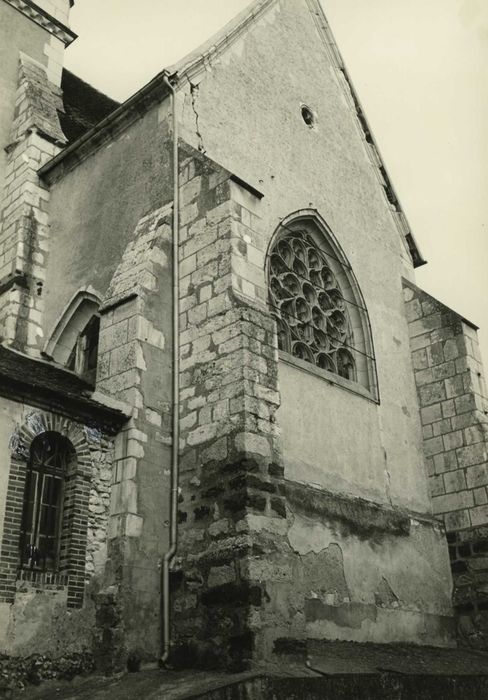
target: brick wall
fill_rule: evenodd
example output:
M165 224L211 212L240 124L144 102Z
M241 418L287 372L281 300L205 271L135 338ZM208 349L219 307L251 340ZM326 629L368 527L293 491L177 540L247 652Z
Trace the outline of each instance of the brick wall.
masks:
M488 628L488 558L484 555L488 548L488 408L481 358L475 327L460 316L411 283L404 282L404 290L409 326L413 365L420 407L424 444L434 513L443 519L449 543L454 583L454 604L459 617L459 629L462 639L470 643L485 644Z
M12 457L8 483L6 513L0 559L0 600L13 603L18 580L32 580L42 590L45 583L57 583L67 587L67 607L81 607L84 601L86 581L90 581L95 571L94 561L100 560L101 549L106 535L108 516L107 487L106 482L111 480L111 471L105 473L110 464L111 440L95 429L87 429L55 414L33 411L26 418L24 423L11 438ZM73 447L76 456L72 463L66 465L66 480L63 505L63 515L60 542L59 567L57 572L46 576L33 572L21 573L19 563L19 541L24 502L24 493L30 445L35 436L46 431L52 431L66 437ZM96 458L96 474L92 469Z

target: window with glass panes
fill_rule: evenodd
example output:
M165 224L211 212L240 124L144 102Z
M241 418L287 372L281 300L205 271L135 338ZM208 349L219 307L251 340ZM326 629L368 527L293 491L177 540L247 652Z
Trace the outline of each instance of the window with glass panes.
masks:
M21 566L42 571L56 571L58 566L63 512L64 491L67 465L72 457L73 449L67 439L56 433L46 432L34 439L31 446L27 472L20 542Z

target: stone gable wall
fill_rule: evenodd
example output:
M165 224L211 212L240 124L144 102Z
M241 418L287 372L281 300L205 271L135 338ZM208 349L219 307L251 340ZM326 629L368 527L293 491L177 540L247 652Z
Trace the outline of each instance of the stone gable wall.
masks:
M181 474L180 478L178 554L172 577L172 613L175 663L226 665L236 669L271 656L281 639L333 638L384 641L403 639L448 645L451 641L449 586L427 574L419 560L425 548L449 581L448 559L441 528L431 519L373 503L366 511L348 494L343 497L285 479L277 410L280 402L276 325L266 305L265 252L270 233L263 231L261 213L266 207L224 169L182 144L180 182L182 190L180 280L181 333L180 340L180 380ZM423 606L416 604L419 585L424 589ZM373 555L369 547L370 536L378 543ZM418 572L405 580L404 568Z

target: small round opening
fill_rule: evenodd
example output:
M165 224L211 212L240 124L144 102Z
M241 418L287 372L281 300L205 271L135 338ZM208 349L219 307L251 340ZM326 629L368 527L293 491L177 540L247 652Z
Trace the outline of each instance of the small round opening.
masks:
M315 117L311 109L305 105L304 104L301 108L301 113L303 120L307 126L312 127L314 126L315 121Z

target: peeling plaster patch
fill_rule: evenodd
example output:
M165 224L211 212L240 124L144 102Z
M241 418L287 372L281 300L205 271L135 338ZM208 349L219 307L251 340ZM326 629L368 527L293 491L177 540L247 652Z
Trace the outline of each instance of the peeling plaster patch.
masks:
M356 629L360 629L365 621L369 620L375 623L377 616L377 609L375 605L371 604L353 603L337 606L333 605L329 605L318 599L309 598L305 602L305 617L307 622L315 622L321 620L326 620L331 622L338 626Z
M318 553L309 553L302 558L303 569L307 571L307 589L305 593L305 599L316 599L327 605L338 606L350 602L350 594L345 577L343 553L341 547L333 542L329 547Z
M400 603L398 598L392 589L385 577L382 577L381 581L375 593L375 604L380 607L398 607Z
M332 532L325 528L322 524L296 517L288 533L288 540L292 548L299 554L303 556L310 552L319 553L330 546L335 540Z

